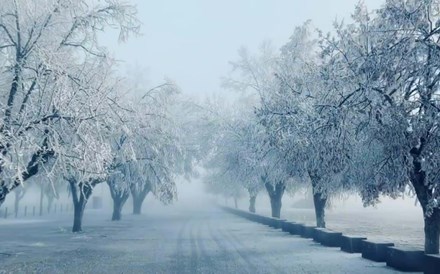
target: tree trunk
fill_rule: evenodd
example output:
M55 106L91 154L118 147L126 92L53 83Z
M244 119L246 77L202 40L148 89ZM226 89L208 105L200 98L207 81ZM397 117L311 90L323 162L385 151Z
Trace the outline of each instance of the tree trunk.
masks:
M74 216L72 232L82 232L82 220L85 207L94 187L99 181L94 181L90 183L79 183L78 186L76 180L69 180L70 187L74 206Z
M113 208L112 221L117 221L121 220L122 210L123 207L126 201L127 201L129 197L129 193L130 193L128 189L118 189L115 184L116 182L113 180L108 180L107 182L109 186L110 191L113 202Z
M233 199L234 199L234 203L235 209L238 209L238 200L235 196Z
M142 187L141 189L140 189L134 185L131 185L130 190L132 195L133 203L133 214L136 215L140 215L142 210L142 205L148 193L150 192L151 188L149 183L145 183Z
M281 198L277 197L271 197L270 201L271 203L271 211L272 217L276 218L280 218L281 214L281 209L282 205Z
M281 216L282 198L285 190L285 186L283 182L279 182L275 185L271 184L267 182L266 181L265 186L270 198L272 217L276 218L280 218Z
M112 221L117 221L121 220L121 218L122 212L121 214L122 208L122 202L120 198L113 200L113 208Z
M249 207L249 211L253 213L257 212L256 211L255 202L256 204L256 195L251 195L250 198L249 203L250 201Z
M424 217L425 248L425 254L439 254L440 221L440 208L431 209L428 207L429 203L433 198L433 191L426 182L426 173L422 170L421 157L420 158L421 152L423 145L419 148L414 148L410 151L413 157L413 170L410 178L418 199L423 211Z
M74 219L73 223L72 232L81 232L82 230L82 221L85 205L80 202L76 202L75 204L74 202Z
M325 196L318 192L314 193L313 194L314 203L316 220L317 227L324 228L326 227L325 218L325 210L327 199Z
M315 212L316 226L320 228L324 228L326 227L325 218L325 209L327 201L327 195L321 191L318 187L319 180L320 178L313 173L309 171L309 176L311 180L312 185L313 197Z
M122 197L115 197L115 199L113 199L114 205L113 210L112 221L117 221L121 220L123 206L127 200L129 196L130 195L126 195Z
M8 189L4 186L2 187L0 187L0 207L2 206L5 201L6 197L6 196L8 193ZM1 175L1 171L0 173Z
M133 198L133 214L136 215L140 215L142 213L142 209L143 199L138 199Z
M430 254L439 254L439 248L440 226L440 211L437 207L429 216L425 216L424 221L425 243L425 253Z

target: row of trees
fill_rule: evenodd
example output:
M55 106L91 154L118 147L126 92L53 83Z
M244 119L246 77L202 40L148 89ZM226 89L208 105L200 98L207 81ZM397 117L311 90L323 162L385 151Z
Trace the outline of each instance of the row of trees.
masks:
M250 209L254 211L253 199L259 190L265 188L270 196L273 217L280 217L281 199L284 191L310 185L313 190L317 227L325 227L325 208L329 197L341 192L355 192L360 194L366 206L379 202L380 195L399 196L408 191L416 196L423 210L425 231L425 253L439 253L440 213L440 130L440 2L436 0L387 0L383 7L370 13L361 3L356 7L350 24L336 23L331 34L314 31L310 22L296 28L290 40L277 52L266 43L255 56L240 49L240 59L233 63L233 74L224 80L225 87L244 92L251 103L239 105L243 111L235 115L229 110L228 115L216 114L211 117L217 123L219 132L212 140L214 148L210 152L207 166L211 173L207 180L211 188L227 193L231 188L248 190L251 202Z
M60 184L48 184L43 182L38 184L39 192L40 190L39 199L39 210L38 212L39 216L42 216L44 212L50 213L52 209L54 201L59 199L59 197L62 185ZM25 197L29 188L19 187L14 189L14 213L16 217L20 214L19 213L21 202ZM46 199L46 204L44 208L45 201Z
M115 72L115 62L98 40L99 34L110 28L118 30L120 42L138 33L140 24L134 7L119 0L96 1L92 0L44 0L38 1L16 0L4 0L0 6L0 102L2 110L0 114L0 206L4 201L6 196L13 191L35 181L49 185L55 190L57 184L68 184L74 205L74 232L81 231L81 222L85 206L96 185L105 182L109 185L114 203L113 220L120 220L121 210L130 192L133 196L135 213L140 213L142 201L151 190L163 203L171 202L176 196L174 176L188 171L193 162L180 139L182 133L174 114L182 106L179 102L178 88L170 81L148 91L143 90L136 85L137 79L119 77Z

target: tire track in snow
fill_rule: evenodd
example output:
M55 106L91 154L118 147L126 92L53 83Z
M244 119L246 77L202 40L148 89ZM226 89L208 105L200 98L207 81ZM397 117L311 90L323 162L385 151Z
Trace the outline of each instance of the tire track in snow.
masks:
M232 245L228 239L224 238L221 239L215 235L221 235L217 226L216 228L215 234L212 229L211 222L209 222L208 229L209 229L210 237L215 241L216 245L220 248L220 252L222 256L223 256L232 262L234 262L241 266L239 269L247 272L248 273L257 273L257 269L252 264L249 260L247 260L241 256L240 252L235 249ZM226 268L224 273L234 271L226 271ZM237 255L239 256L234 255L234 250ZM229 266L231 265L226 265Z
M244 252L240 251L246 248L246 246L241 239L230 230L228 229L224 229L220 231L222 232L223 238L227 239L231 243L241 256L244 256L250 265L257 269L257 273L261 273L261 268L257 267L261 265L262 265L267 269L269 269L271 273L287 273L283 269L266 260L260 256L257 256L260 258L256 260L255 256L246 255Z
M185 261L186 263L186 261L184 257L183 243L185 239L185 231L187 230L187 226L189 221L189 219L188 219L183 222L183 223L178 233L177 241L176 245L176 249L173 256L174 261L173 270L174 273L179 273L183 270L186 269Z
M197 250L196 240L194 236L194 228L193 223L190 228L190 240L191 250L190 265L190 269L191 273L197 273L198 271L198 264L199 256Z
M196 226L197 226L197 241L196 243L198 247L199 253L198 262L199 270L204 273L209 272L210 268L212 268L214 264L214 260L213 259L209 253L206 247L205 242L209 240L209 238L208 237L204 238L203 236L203 232L207 222L206 220L200 220Z

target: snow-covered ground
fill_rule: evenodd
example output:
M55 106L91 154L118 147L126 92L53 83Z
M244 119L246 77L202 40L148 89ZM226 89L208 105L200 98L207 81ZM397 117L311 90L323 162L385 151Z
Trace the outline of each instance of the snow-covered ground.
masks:
M327 227L333 230L342 232L348 235L356 235L365 236L371 239L395 242L396 245L401 245L410 246L422 249L424 244L423 217L421 208L414 206L414 199L401 199L395 200L383 198L383 201L375 207L370 207L364 208L359 199L350 199L347 201L341 201L333 202L332 206L326 210L326 219ZM281 214L281 218L313 225L315 224L315 209L302 209L291 207L291 201L284 201ZM262 198L257 205L257 211L262 214L270 216L270 211L269 202ZM245 208L244 200L240 207Z
M121 222L109 222L109 212L87 210L84 222L84 233L74 234L70 233L71 216L57 216L57 219L48 219L15 224L0 222L0 255L1 273L232 273L398 273L382 264L362 259L359 255L344 253L335 248L326 248L312 241L289 235L280 231L230 215L213 206L198 201L197 206L183 207L178 204L166 208L150 207L143 216L124 215Z

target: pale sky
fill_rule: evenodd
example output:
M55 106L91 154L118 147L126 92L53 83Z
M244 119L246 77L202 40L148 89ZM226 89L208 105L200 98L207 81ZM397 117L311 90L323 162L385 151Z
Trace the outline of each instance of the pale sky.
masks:
M271 40L275 46L279 47L286 43L294 28L310 18L315 26L325 31L331 30L332 23L336 18L350 20L350 16L357 1L353 0L131 0L130 2L137 5L139 18L142 22L142 36L132 38L124 44L117 44L115 36L105 35L104 42L116 58L125 62L124 66L144 68L147 72L145 78L152 85L160 83L165 76L175 80L185 93L198 95L222 92L220 86L220 78L228 74L230 70L228 62L237 59L237 50L242 46L254 49L265 40ZM386 0L364 0L370 10L379 7Z

